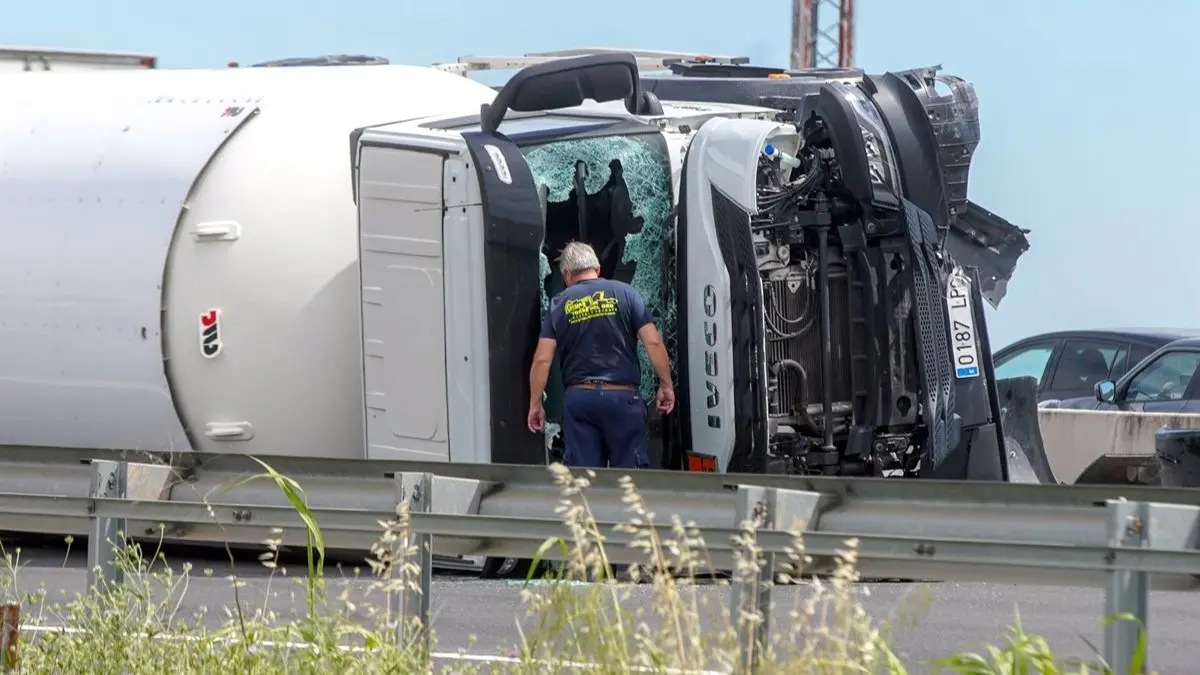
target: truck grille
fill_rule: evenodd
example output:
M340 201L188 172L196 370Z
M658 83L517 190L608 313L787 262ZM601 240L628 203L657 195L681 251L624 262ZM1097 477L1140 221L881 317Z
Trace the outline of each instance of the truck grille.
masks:
M770 306L766 307L768 319L773 326L787 334L803 329L800 335L789 339L774 338L768 330L767 352L769 365L785 358L795 360L803 366L808 376L804 400L811 406L820 404L822 395L820 330L819 325L819 300L816 290L803 283L793 291L786 280L766 282L773 297L774 312ZM852 388L849 358L848 311L848 284L846 275L831 275L832 347L835 378L833 384L834 402L850 402ZM800 403L799 378L793 371L781 370L778 377L780 409L784 414L795 410ZM778 317L780 313L789 321L804 319L803 323L786 323Z

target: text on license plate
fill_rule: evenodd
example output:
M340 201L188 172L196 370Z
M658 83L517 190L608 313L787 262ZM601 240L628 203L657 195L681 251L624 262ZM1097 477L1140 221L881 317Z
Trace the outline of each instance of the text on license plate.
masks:
M949 278L947 288L947 301L950 336L951 356L956 378L979 377L980 369L975 322L971 300L970 278L957 269Z

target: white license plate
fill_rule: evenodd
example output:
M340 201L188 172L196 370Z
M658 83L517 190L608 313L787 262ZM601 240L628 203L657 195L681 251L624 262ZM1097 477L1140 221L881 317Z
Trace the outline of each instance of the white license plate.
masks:
M956 270L950 274L948 281L947 300L950 328L951 356L956 377L961 378L979 377L980 371L975 323L971 301L971 280L960 270Z

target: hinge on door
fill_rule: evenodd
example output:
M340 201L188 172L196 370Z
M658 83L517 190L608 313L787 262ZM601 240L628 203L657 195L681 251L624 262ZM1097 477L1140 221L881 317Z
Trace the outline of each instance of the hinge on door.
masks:
M254 436L251 423L247 422L211 422L206 424L205 436L216 441L244 441L252 439Z
M197 224L191 234L197 242L224 241L234 241L241 237L241 224L235 221L211 221Z

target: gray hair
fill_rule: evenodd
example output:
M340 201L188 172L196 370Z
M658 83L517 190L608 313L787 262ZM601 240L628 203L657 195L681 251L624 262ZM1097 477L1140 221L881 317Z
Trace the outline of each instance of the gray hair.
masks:
M564 275L568 272L575 274L589 270L599 270L600 263L594 249L588 244L583 242L571 241L563 248L558 259L560 270Z

